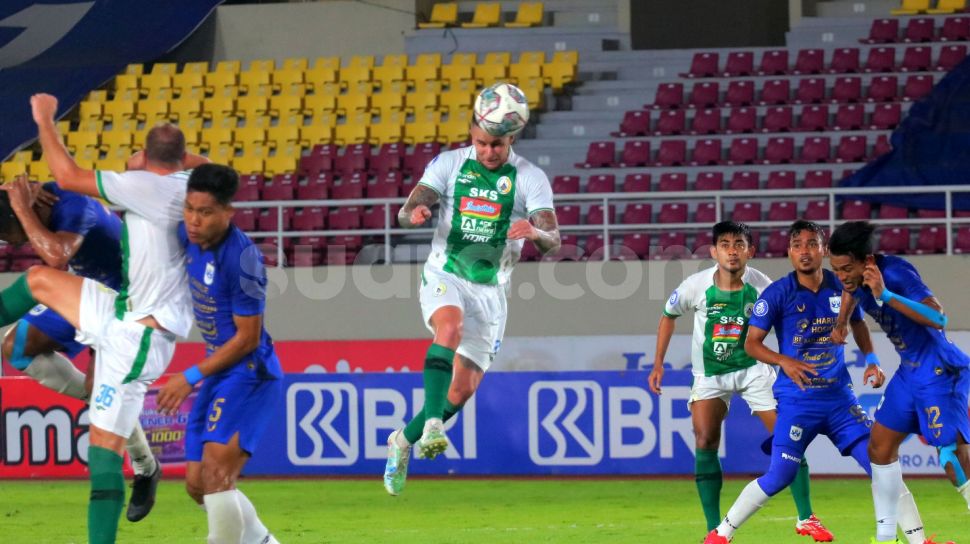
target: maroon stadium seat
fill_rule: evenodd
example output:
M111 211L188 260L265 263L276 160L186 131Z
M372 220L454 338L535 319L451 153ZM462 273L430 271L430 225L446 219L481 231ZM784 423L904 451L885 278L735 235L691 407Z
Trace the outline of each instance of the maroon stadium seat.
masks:
M925 209L918 209L916 212L916 216L921 219L940 218L940 219L945 218L946 214L945 210Z
M235 210L231 221L240 229L247 232L256 231L256 224L257 210L250 208L240 208Z
M661 83L658 87L654 103L650 105L646 105L646 107L652 107L655 109L674 109L683 106L684 102L684 85L681 83Z
M788 229L775 229L770 232L768 238L763 256L767 258L776 258L786 256L789 243Z
M795 221L797 218L797 204L793 201L781 201L779 202L773 202L770 204L767 216L767 221Z
M577 205L557 205L556 210L557 220L560 225L576 225L580 224L580 207Z
M254 201L260 199L260 191L265 182L264 178L262 174L249 174L240 176L239 181L239 187L234 198L240 201Z
M905 49L902 63L898 71L904 72L927 71L933 67L930 47L926 46L910 47Z
M879 76L873 78L870 82L866 95L867 102L891 102L896 100L898 88L898 80L896 76Z
M766 51L762 54L761 61L758 70L758 75L766 76L783 75L789 72L789 52L785 49L780 50L772 50Z
M610 174L591 175L587 182L586 193L611 193L615 192L615 175Z
M817 136L804 139L799 159L800 163L828 163L831 155L831 141L829 137L821 137Z
M694 191L718 191L723 190L724 180L722 172L706 172L698 175L694 185Z
M648 224L652 222L652 208L651 204L643 203L636 203L632 204L627 204L624 211L622 220L624 224Z
M970 18L961 16L957 17L948 17L944 20L939 39L942 41L965 41L970 40Z
M723 103L726 106L736 107L741 106L747 106L752 105L755 101L755 83L751 80L736 80L728 83L726 94Z
M863 136L854 136L843 136L840 140L836 152L836 162L842 163L851 162L861 162L865 160L866 156L866 138Z
M852 73L856 73L860 71L860 50L857 48L838 48L834 51L832 60L828 72L833 74Z
M761 98L758 104L765 105L783 105L789 103L790 99L790 80L786 79L775 79L764 82L761 92Z
M322 207L308 207L297 210L292 217L291 226L293 230L300 231L309 231L322 230L326 224L327 209Z
M904 85L903 96L903 101L915 101L927 95L932 91L933 85L933 80L932 76L926 75L912 75L907 77Z
M758 144L756 139L747 137L732 139L729 149L727 163L732 165L747 164L754 164L758 159Z
M822 73L824 66L824 50L820 49L804 49L798 51L795 64L791 72L792 74L801 75L809 75Z
M750 133L756 131L757 117L755 108L747 107L731 109L729 115L725 132L729 134L746 133Z
M768 107L763 120L762 132L789 132L793 124L793 112L791 107L785 106Z
M394 171L381 176L366 184L365 189L366 198L395 198L403 195L400 194L401 181L399 172Z
M362 227L366 229L383 229L385 226L385 208L382 204L367 208L362 214ZM397 226L397 212L401 206L397 205L392 205L389 211L389 226L393 228Z
M261 193L261 200L294 200L296 185L295 180L295 176L291 175L280 175L274 177L271 182L264 184Z
M794 162L794 152L795 148L794 139L789 137L774 137L769 139L765 149L764 158L763 162L766 164L781 164Z
M871 204L865 201L857 200L851 200L843 203L842 208L842 212L841 219L851 221L858 220L869 220L871 217Z
M364 198L364 190L366 183L364 175L358 172L344 179L335 180L331 189L331 197L334 199L359 199Z
M856 104L841 104L836 111L835 121L833 127L836 130L859 130L863 127L865 119L865 111L863 106Z
M761 219L761 202L742 202L735 205L731 213L730 219L733 221L746 223L760 221Z
M719 74L719 55L715 52L703 52L694 54L689 72L679 74L683 77L695 78L696 77L712 77Z
M907 219L909 216L909 211L907 207L891 205L889 204L882 204L879 209L878 215L879 219Z
M620 242L621 246L628 252L642 260L649 258L651 241L649 233L633 233L631 234L625 234Z
M651 189L652 179L650 174L627 174L624 179L622 189L624 193L645 192L649 192Z
M873 147L873 151L870 158L873 159L892 151L892 146L888 136L883 134L878 136Z
M799 80L795 98L795 103L800 104L815 104L820 103L825 100L825 80L822 78L805 78Z
M332 183L331 175L328 173L322 173L315 177L302 180L297 184L296 191L296 198L300 200L323 200L329 198L329 188Z
M924 17L914 17L909 19L905 28L903 41L909 43L914 43L929 42L934 40L935 30L935 23L932 18Z
M934 68L938 71L948 71L964 60L967 54L967 46L963 45L946 45L941 50L937 62Z
M878 248L881 253L890 254L905 254L909 252L910 246L910 232L908 228L903 227L891 228L882 232L879 238Z
M915 250L915 254L929 254L944 253L946 250L946 230L937 226L921 227L917 234Z
M362 219L362 209L357 206L351 206L349 207L338 208L330 213L328 217L329 228L335 230L351 230L360 228Z
M821 200L810 201L807 205L805 212L803 216L806 220L817 221L825 221L829 220L830 208L829 202L827 199Z
M836 78L833 88L831 102L836 103L849 103L861 101L862 89L862 78L853 76Z
M282 216L282 226L280 227L279 220L280 216L277 208L261 209L256 218L256 229L263 232L272 231L276 231L279 227L284 231L291 229L291 223L294 212L293 208L284 208Z
M650 133L650 116L649 112L642 110L635 110L625 112L618 131L611 132L611 136L618 137L645 136Z
M356 172L367 172L367 163L370 157L370 144L354 144L345 147L343 153L337 157L334 167L335 172L340 176L345 177L353 175Z
M688 219L688 207L686 203L664 203L661 206L657 219L657 223L686 223Z
M584 258L587 260L603 260L605 241L603 234L596 234L585 237L585 248Z
M712 202L699 203L695 212L695 223L706 224L711 224L717 222L716 205Z
M719 102L720 98L719 93L719 84L716 82L698 82L693 85L688 102L689 106L697 108L708 108L716 106Z
M603 206L599 204L595 204L590 207L587 213L586 224L595 225L604 224L604 213ZM609 207L609 224L616 224L615 217L615 206L611 204Z
M875 44L882 43L893 43L899 41L899 20L895 18L889 19L877 19L872 22L868 38L858 40L863 43Z
M579 176L565 175L558 175L553 178L552 184L553 194L572 194L580 192L580 180Z
M754 73L754 53L751 51L740 51L736 52L730 52L727 57L724 70L721 75L727 77L749 76Z
M370 174L379 177L392 170L400 170L405 152L404 145L399 143L386 143L381 145L376 153L371 155L368 165Z
M676 109L674 110L664 110L659 113L657 125L653 133L660 136L671 135L678 135L685 132L686 122L686 114L684 109Z
M790 170L770 171L765 188L768 189L792 189L796 188L796 173Z
M878 47L870 50L865 65L865 72L891 72L895 71L895 49L890 47Z
M653 252L650 256L651 259L685 259L690 257L691 253L687 246L687 237L686 233L680 232L668 232L660 233L657 240L657 247L658 251Z
M574 165L578 168L593 168L610 167L614 166L615 162L616 144L612 141L596 141L590 143L588 149L586 158L584 162Z
M811 170L806 173L803 185L804 188L829 188L833 186L833 176L831 171L827 170Z
M704 166L721 164L722 158L722 145L720 139L703 139L696 141L692 157L690 164Z
M721 116L721 110L718 108L709 108L696 110L691 125L691 134L714 134L720 132Z
M687 174L683 173L675 173L667 172L660 175L657 191L687 191Z
M682 140L663 140L660 144L656 160L656 166L681 166L685 164L686 160L686 141Z
M828 129L829 121L829 110L827 105L811 105L802 108L798 126L798 131L823 131Z
M962 226L957 229L954 239L954 244L953 251L957 254L966 254L970 253L970 226Z
M405 155L402 159L402 171L406 176L410 176L414 179L419 180L423 174L426 167L441 151L441 147L440 143L434 142L426 142L414 145L410 154Z
M650 142L645 140L628 140L624 145L618 165L620 167L640 167L647 166L651 160L651 155Z
M758 172L754 171L737 171L732 174L731 180L728 185L728 189L733 191L748 190L756 190L760 188L760 176Z

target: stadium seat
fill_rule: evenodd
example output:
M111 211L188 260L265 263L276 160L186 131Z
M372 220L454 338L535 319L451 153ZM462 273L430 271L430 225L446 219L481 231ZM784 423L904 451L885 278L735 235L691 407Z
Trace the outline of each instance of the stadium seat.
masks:
M695 110L694 117L691 124L691 134L714 134L720 132L721 116L721 110L718 108L705 109ZM676 111L683 111L681 110L673 110Z
M769 234L765 249L763 256L767 258L777 258L787 256L787 251L789 244L788 229L774 229Z
M898 80L896 76L878 76L871 80L866 96L867 102L891 102L896 100L898 87Z
M816 200L808 202L806 209L803 215L804 219L818 222L830 220L830 207L829 202L826 198L825 200Z
M903 41L907 43L917 43L934 41L935 35L935 24L933 18L919 17L909 19L903 33Z
M232 223L245 232L251 232L256 230L256 210L252 208L237 208L232 217Z
M508 72L511 59L511 54L508 52L491 52L486 54L484 61L476 65L473 70L474 78L479 81L479 85L487 86L497 81L503 81L508 79Z
M611 141L600 141L590 143L585 161L574 165L578 168L593 168L610 167L614 166L616 153L615 143Z
M672 135L678 135L685 132L686 118L685 110L681 109L676 109L672 110L665 110L659 112L658 120L654 134L663 136Z
M413 146L411 153L406 155L402 158L402 171L406 176L410 176L414 179L418 179L422 176L426 166L440 153L441 145L436 142L430 142Z
M730 217L732 221L747 223L759 221L761 220L761 203L757 202L745 202L741 203L737 203L732 210Z
M580 192L580 180L579 176L567 175L556 175L552 181L552 189L554 194L575 194Z
M384 176L377 178L366 184L365 189L365 194L366 198L396 198L400 196L400 177L398 172L391 172Z
M917 209L916 216L921 219L927 219L931 218L936 219L940 219L945 218L946 214L945 210L927 209Z
M360 199L364 198L364 188L366 184L365 174L359 172L355 172L340 179L335 179L331 187L331 198L336 199Z
M732 174L728 187L728 189L733 191L756 190L760 188L760 176L758 172L754 171L737 171Z
M859 162L864 161L866 157L866 138L863 136L843 136L839 142L835 157L836 161L840 163Z
M618 131L611 132L611 136L616 137L647 136L650 132L650 117L649 113L643 110L626 111L620 125Z
M872 22L868 38L858 40L862 43L875 44L893 43L898 41L899 37L899 19L877 19Z
M769 173L765 188L770 190L775 189L795 189L796 185L796 174L794 171L786 170L780 171L772 171Z
M296 183L296 178L292 175L279 175L273 177L269 182L264 184L261 190L261 200L293 200L295 195Z
M655 166L682 166L686 163L687 147L686 141L682 140L665 140L660 143L657 155Z
M938 71L949 71L965 59L967 54L967 46L963 45L947 45L942 48L936 63L934 69Z
M362 227L366 229L382 229L386 227L394 228L397 227L397 214L401 205L391 205L389 209L382 205L376 205L366 209L362 214ZM389 216L385 219L385 213Z
M966 11L967 7L967 0L939 0L935 8L926 9L927 14L947 14Z
M695 211L694 220L695 223L704 224L712 224L717 222L717 212L716 205L711 202L705 202L703 203L699 203Z
M684 85L681 83L661 83L658 87L655 97L654 103L646 105L645 107L651 107L655 109L671 109L681 107L684 103Z
M756 130L757 120L757 113L755 108L747 107L731 109L727 122L725 133L730 134L751 133ZM716 112L716 120L720 123L720 110L712 110ZM711 134L717 133L718 130L705 132Z
M291 229L292 217L294 212L293 208L283 208L283 213L280 215L278 207L260 210L256 217L256 230L262 232L286 231Z
M878 216L879 219L907 219L909 216L909 211L907 207L887 204L883 204L879 207Z
M557 93L562 92L566 85L568 85L576 81L578 72L578 51L556 51L551 61L543 65L542 72L544 81L551 86L553 92Z
M695 108L710 108L716 106L719 102L719 84L716 82L698 82L692 87L688 102L689 106Z
M904 55L902 63L898 69L902 72L908 72L925 71L930 70L933 65L930 47L926 46L909 47L904 51Z
M403 144L395 143L386 143L379 146L376 152L372 153L368 162L369 174L380 177L388 172L400 170L402 158L405 152Z
M648 192L651 190L652 180L650 174L627 174L624 178L622 189L623 193ZM555 188L554 189L554 193L556 193Z
M965 41L970 40L970 17L964 17L949 17L945 19L939 37L939 41Z
M629 167L641 167L646 166L650 163L651 155L650 142L647 140L628 140L625 144L622 150L618 166L622 168Z
M905 101L913 101L918 100L929 94L932 90L934 85L932 76L924 75L912 75L907 77L904 86L902 99Z
M240 175L239 180L239 187L234 197L236 200L245 201L256 201L260 199L260 191L265 182L264 177L260 172L246 175Z
M891 15L914 15L927 10L930 6L931 0L902 0L899 8L895 8L890 10Z
M956 254L970 254L970 226L962 226L957 228L954 240L953 252Z
M791 73L796 75L817 74L823 73L824 65L824 50L820 49L804 49L798 51L796 61Z
M540 260L541 256L538 250L534 244L528 243L523 244L519 259L520 262L532 262Z
M736 51L728 53L724 71L720 74L724 77L729 77L750 76L754 74L754 53L751 51Z
M717 165L721 163L722 159L722 144L720 139L703 139L696 142L693 151L692 158L690 164L696 166L702 166Z
M646 260L650 254L650 235L647 233L629 233L624 235L619 241L618 253L617 258L622 260L631 259L635 259Z
M516 14L514 21L505 23L504 26L508 28L526 28L536 26L542 26L544 17L544 6L542 2L519 2Z
M587 182L586 193L611 193L615 192L615 175L611 174L591 175Z
M823 131L828 129L829 110L827 106L822 105L803 106L799 119L798 130L808 132L819 131Z
M29 170L29 180L43 183L52 180L53 178L46 160L39 161L31 161L28 166Z
M946 233L945 229L935 226L921 227L917 233L915 249L915 254L934 254L946 252Z
M758 158L758 142L753 138L742 137L733 139L729 147L727 164L731 165L746 164L752 164L756 162Z
M769 107L763 119L762 132L788 132L791 130L793 121L793 112L791 107L785 106L780 106L776 107ZM804 120L806 110L803 110L802 119ZM815 109L819 106L813 106Z
M888 47L878 47L870 49L865 65L864 71L869 73L878 72L891 72L895 71L895 49Z
M706 172L698 174L693 187L694 191L718 191L723 190L724 181L723 180L723 173L719 172Z
M650 256L651 259L686 259L691 257L691 252L687 245L687 237L686 233L680 232L671 232L667 231L660 234L657 241L658 245L655 251Z
M719 53L705 52L694 54L692 60L689 72L685 73L680 73L681 77L696 78L700 78L713 77L719 73L718 67L719 63Z
M859 200L851 200L843 203L842 210L841 219L849 221L862 220L867 220L871 219L871 204L867 202Z
M648 203L632 203L626 205L621 222L628 225L635 224L648 224L652 222L652 205Z
M434 3L428 22L422 22L418 23L419 29L442 28L449 26L453 26L457 24L458 14L458 6L457 2L444 2L440 3Z
M684 203L665 203L661 205L657 218L657 223L686 223L688 219L688 206Z
M887 135L883 134L878 136L874 145L872 154L870 158L875 158L890 152L892 151L892 146L890 141ZM864 148L864 142L863 145Z
M737 80L729 82L723 104L730 107L749 106L755 102L755 82L751 80Z
M860 48L837 48L833 53L833 57L828 69L828 73L834 74L855 73L861 71L860 60Z
M788 73L789 67L789 53L785 48L780 50L771 50L765 51L762 55L757 74L763 76L783 75Z
M370 157L371 145L363 144L354 144L344 148L344 152L337 157L334 164L334 171L338 176L345 177L351 176L355 173L359 172L363 173L367 172L367 163Z
M854 103L860 101L862 97L862 79L859 77L850 76L848 77L841 77L837 78L833 87L831 103Z
M481 2L475 4L475 8L471 22L462 23L461 28L484 28L498 25L501 17L501 4L497 2Z
M335 230L351 230L360 228L362 219L362 211L360 207L356 206L341 207L329 213L328 218L329 228Z
M807 78L799 80L795 96L795 104L815 104L822 103L825 99L825 80L821 78Z
M760 105L782 105L787 104L790 100L790 80L786 79L773 79L765 82L761 94Z
M774 137L769 139L765 148L763 164L781 164L794 162L794 139L789 137Z
M657 191L668 191L687 192L687 175L684 173L675 173L667 172L660 175Z
M910 244L910 232L908 228L903 227L891 228L882 232L879 237L878 246L880 252L886 254L894 255L895 254L905 254L909 252Z
M836 130L859 130L864 126L865 114L864 108L860 105L854 104L843 104L838 107L835 117L835 121L832 128ZM881 105L877 106L878 109Z
M597 225L604 224L606 218L604 212L603 206L599 204L596 204L589 207L586 218L586 224L593 225ZM615 217L615 206L611 204L608 208L609 212L609 224L616 224Z
M329 198L329 188L332 183L331 174L326 172L322 172L313 177L301 180L296 187L296 199L301 200L324 200Z
M334 131L334 141L339 145L350 145L367 143L369 140L369 127L372 115L368 112L358 112L352 116L349 116L344 124L338 124Z
M570 205L557 205L556 210L557 220L560 225L576 225L580 224L580 207L577 205Z
M326 225L327 208L321 207L308 207L297 210L293 215L291 222L291 229L298 231L316 231L324 229Z

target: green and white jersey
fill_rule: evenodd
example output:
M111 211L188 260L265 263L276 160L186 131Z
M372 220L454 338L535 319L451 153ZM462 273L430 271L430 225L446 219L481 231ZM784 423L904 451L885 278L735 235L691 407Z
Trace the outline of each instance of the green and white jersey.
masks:
M713 376L729 373L752 366L757 362L747 355L743 348L752 309L760 294L771 282L767 275L748 266L742 278L743 288L736 291L725 291L718 288L714 281L717 265L692 275L685 279L670 296L665 305L664 315L676 318L693 309L695 313L691 355L693 376Z
M188 337L192 324L192 309L184 263L184 252L177 235L177 228L182 219L189 172L178 172L165 176L146 171L128 171L123 173L96 171L98 190L103 199L125 210L122 231L122 284L116 302L116 318L124 320L137 320L150 315L164 328L180 337Z
M551 186L545 173L525 159L510 151L507 163L495 171L491 171L477 161L474 145L441 153L428 166L419 183L432 188L440 195L439 221L432 240L432 250L426 265L448 272L472 282L484 284L503 284L508 283L514 264L518 261L523 241L506 239L511 223L524 219L541 210L553 210L553 202Z

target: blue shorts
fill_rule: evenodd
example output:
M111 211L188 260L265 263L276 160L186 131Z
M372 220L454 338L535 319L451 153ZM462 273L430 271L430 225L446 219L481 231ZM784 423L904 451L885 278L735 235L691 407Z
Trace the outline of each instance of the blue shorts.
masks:
M897 371L889 383L875 415L876 421L891 430L902 433L920 433L931 446L942 447L956 443L959 434L966 442L970 442L970 418L968 414L968 392L970 388L970 369L950 369L940 365L932 379L921 379L917 386L915 377L911 373Z
M33 327L42 332L62 347L64 352L69 358L73 358L87 347L75 340L76 329L57 313L43 305L38 305L33 308L22 318Z
M872 423L854 395L850 394L829 399L811 398L792 400L787 398L779 399L774 435L772 442L773 450L781 449L801 456L817 435L822 434L826 435L843 455L849 455L853 446L861 440L868 439Z
M262 435L275 412L282 393L282 380L259 378L243 374L231 374L224 377L206 378L191 409L186 427L185 449L187 461L201 461L204 444L208 442L227 444L235 434L239 434L240 448L252 456Z

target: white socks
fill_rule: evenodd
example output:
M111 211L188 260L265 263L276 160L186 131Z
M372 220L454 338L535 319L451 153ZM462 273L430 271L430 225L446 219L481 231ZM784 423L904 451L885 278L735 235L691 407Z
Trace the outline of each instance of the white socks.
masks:
M59 393L78 399L87 400L88 396L85 387L85 374L79 371L69 359L57 352L50 352L35 356L24 372L42 385Z
M735 531L767 502L770 497L762 490L756 480L753 480L745 487L722 521L717 528L717 533L722 536L727 537L731 537Z
M903 532L909 544L923 544L926 539L921 518L912 495L904 483L903 490L898 499L897 521L899 529Z
M208 544L279 544L259 519L254 507L245 495L240 491L236 489L205 495L204 500L209 525Z
M901 496L905 487L903 483L900 463L897 461L887 465L878 465L871 462L872 478L872 490L876 520L876 540L880 542L892 542L896 539L897 511Z
M962 485L956 488L957 492L962 496L967 503L970 509L970 479Z
M126 447L134 472L139 475L146 476L150 475L155 471L156 465L156 461L140 423L136 421L135 427L132 433L127 440Z

